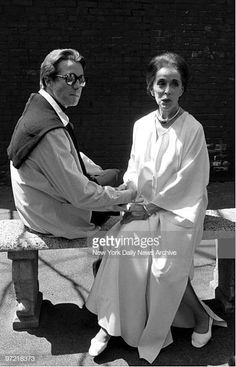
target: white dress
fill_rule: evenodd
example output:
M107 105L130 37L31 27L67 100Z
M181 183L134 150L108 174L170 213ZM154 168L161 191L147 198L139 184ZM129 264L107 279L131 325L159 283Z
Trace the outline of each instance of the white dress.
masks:
M118 223L106 234L107 238L111 237L117 239L113 244L113 255L109 252L112 246L107 247L106 255L104 256L87 301L86 306L90 311L98 315L99 325L106 329L110 335L120 336L130 345L138 348L140 357L152 363L158 355L161 349L172 342L172 338L170 328L173 323L177 326L188 327L194 327L193 315L190 310L183 306L179 308L188 280L193 275L193 258L195 249L202 237L204 215L207 205L207 196L206 187L208 183L209 171L209 160L202 125L185 111L168 129L156 131L155 111L135 122L133 137L133 143L128 168L124 176L124 182L131 181L137 185L139 196L144 198L147 203L152 202L162 209L146 220L136 221L123 225ZM208 312L214 319L215 324L226 326L225 322L204 305Z

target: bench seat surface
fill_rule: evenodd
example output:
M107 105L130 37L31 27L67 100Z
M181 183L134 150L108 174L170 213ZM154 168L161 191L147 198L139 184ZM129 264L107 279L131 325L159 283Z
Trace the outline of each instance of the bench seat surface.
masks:
M87 238L68 239L61 237L54 237L50 235L45 235L32 232L26 229L20 219L13 219L9 220L0 220L0 251L10 251L33 250L44 250L55 249L78 248L83 248L91 246L91 239ZM119 216L111 217L102 227L103 233L110 229L116 222L120 220ZM99 236L100 231L94 236Z
M12 219L10 220L0 220L0 251L10 251L56 249L77 248L91 247L91 239L87 238L69 239L45 235L37 234L26 229L20 219ZM229 208L231 209L207 210L204 223L204 232L203 239L228 238L233 238L235 229L235 209ZM113 226L116 222L120 220L120 217L111 217L102 228L103 234ZM97 236L101 236L101 232L98 232Z

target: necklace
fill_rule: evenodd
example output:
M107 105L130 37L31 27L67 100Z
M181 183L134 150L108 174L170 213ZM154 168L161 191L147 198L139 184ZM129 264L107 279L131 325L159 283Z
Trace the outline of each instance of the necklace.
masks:
M161 118L159 114L159 110L157 110L156 116L159 121L163 124L165 124L171 121L177 116L180 111L180 107L179 107L176 113L170 118L167 117L166 119Z

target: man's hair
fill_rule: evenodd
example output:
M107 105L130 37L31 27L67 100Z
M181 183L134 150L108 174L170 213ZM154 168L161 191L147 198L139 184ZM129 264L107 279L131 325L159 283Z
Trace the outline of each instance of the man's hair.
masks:
M76 62L79 62L82 66L84 70L85 66L85 60L83 56L77 51L73 49L56 49L52 51L45 57L45 58L41 65L40 70L40 87L45 89L46 85L45 78L49 78L54 79L56 78L57 71L58 73L57 67L60 62L64 60L72 60Z
M189 71L188 66L184 59L179 55L175 53L167 52L156 56L152 58L148 65L146 75L147 91L150 95L153 88L153 84L155 80L156 76L156 73L163 67L169 67L169 66L173 67L179 72L184 89L185 92L186 90L189 78Z

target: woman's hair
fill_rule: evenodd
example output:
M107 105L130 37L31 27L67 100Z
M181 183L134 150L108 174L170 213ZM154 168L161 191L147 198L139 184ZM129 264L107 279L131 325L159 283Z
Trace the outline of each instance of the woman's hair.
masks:
M64 60L72 60L81 64L84 69L85 67L85 60L83 56L77 51L73 49L55 49L48 54L42 63L40 69L40 85L41 89L46 87L45 79L46 77L50 77L51 79L55 79L57 72L57 67L60 62Z
M168 52L161 54L152 58L148 65L146 75L147 91L150 95L153 88L153 85L156 77L156 73L163 67L169 67L169 66L173 67L179 72L184 89L184 91L186 91L189 78L189 69L187 64L183 58L179 55L175 53Z

